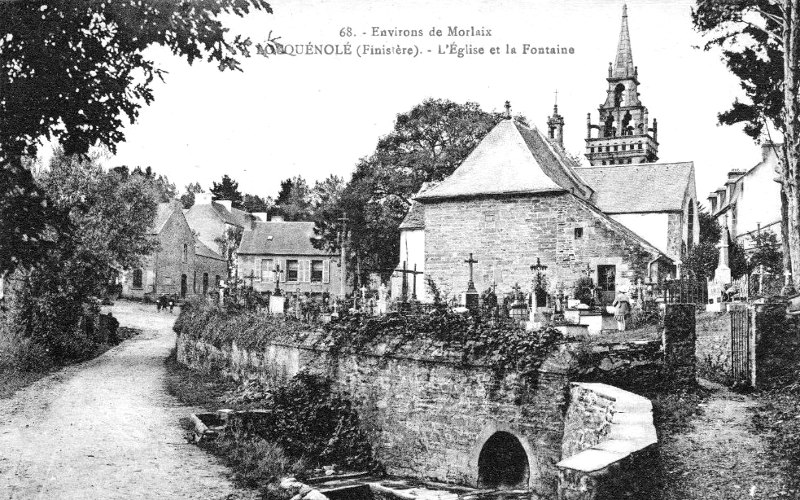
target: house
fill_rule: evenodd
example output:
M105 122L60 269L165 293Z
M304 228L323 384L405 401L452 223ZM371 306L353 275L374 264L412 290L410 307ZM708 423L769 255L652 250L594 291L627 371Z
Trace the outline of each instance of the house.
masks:
M150 233L159 242L155 253L145 258L142 267L123 274L122 283L122 295L131 298L155 297L174 294L184 298L213 291L227 274L227 265L225 259L196 239L186 220L180 206L168 203L162 203L157 206L156 215Z
M392 297L401 297L404 292L403 288L405 283L405 294L410 298L414 293L414 274L405 273L403 271L410 271L420 273L416 275L416 297L422 301L428 301L428 288L423 279L425 267L425 256L424 205L416 201L412 201L410 208L399 227L400 233L400 242L399 257L397 269L391 277L390 288ZM424 191L425 185L419 194ZM404 274L406 278L402 279Z
M195 204L184 213L189 226L205 246L220 254L224 254L224 249L220 242L227 237L229 231L245 231L258 217L245 211L233 207L231 200L212 200L211 193L196 193L195 198ZM264 213L261 220L267 220Z
M315 248L311 241L316 237L313 222L287 222L275 215L269 222L256 222L249 228L244 231L237 255L237 265L239 269L239 277L244 280L244 284L259 292L273 292L276 288L276 275L280 281L277 284L281 291L305 293L316 295L326 292L336 296L340 295L342 288L341 277L342 270L339 257L331 251Z
M575 282L588 273L596 280L606 302L611 302L616 289L631 287L638 279L656 279L675 272L674 261L661 250L600 209L595 202L597 196L593 188L581 178L574 162L551 140L534 127L529 128L511 119L508 111L507 118L494 127L450 177L415 197L415 201L422 205L424 240L424 273L445 293L454 295L465 290L469 279L469 270L465 261L471 253L475 258L473 278L476 288L481 291L493 287L500 293L510 293L517 283L528 290L535 274L532 265L545 265L549 292L554 293L560 290L569 295Z
M724 186L709 194L708 199L711 214L722 227L727 227L731 236L748 250L754 245L751 236L760 231L771 231L781 240L781 216L780 185L777 181L776 170L782 145L768 142L761 146L761 160L748 170L730 170Z

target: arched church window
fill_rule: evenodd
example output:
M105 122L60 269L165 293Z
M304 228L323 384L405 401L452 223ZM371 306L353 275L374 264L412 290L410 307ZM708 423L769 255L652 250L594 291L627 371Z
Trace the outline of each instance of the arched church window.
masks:
M619 107L622 103L622 95L625 89L624 85L620 83L615 87L614 92L614 105L615 107Z
M622 135L633 135L633 128L630 124L632 119L630 112L626 112L623 118L622 125Z
M694 202L690 198L689 203L687 218L688 218L687 225L688 232L687 239L687 246L690 251L693 247L694 217Z
M605 121L604 132L604 137L613 137L614 135L614 118L613 116L609 114Z

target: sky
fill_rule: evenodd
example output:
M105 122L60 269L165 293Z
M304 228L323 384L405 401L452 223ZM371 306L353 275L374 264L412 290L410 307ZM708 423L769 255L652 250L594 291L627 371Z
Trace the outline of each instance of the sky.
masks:
M230 22L234 31L249 35L258 42L271 35L288 44L349 44L353 52L363 45L417 48L419 55L282 55L244 59L242 72L220 72L215 65L197 62L191 66L159 47L147 53L168 75L154 86L155 102L142 109L138 122L125 128L126 139L108 165L151 166L180 187L197 180L206 189L226 173L239 182L242 192L276 197L281 180L298 174L313 182L334 174L348 179L359 159L372 153L380 137L391 131L396 117L429 97L477 103L485 110L502 110L506 99L535 126L545 130L557 89L559 110L565 119L565 149L584 154L587 112L596 124L598 106L605 100L607 68L617 49L623 2L606 0L447 0L432 2L416 0L273 0L273 14L258 13ZM690 9L694 2L683 0L628 0L628 13L634 63L638 66L641 100L659 124L660 162L694 161L699 199L704 202L708 192L723 184L727 170L748 168L759 162L760 150L738 127L717 126L717 115L742 94L738 81L725 67L718 53L699 50L702 40L691 28ZM573 54L522 54L523 45L573 48ZM491 36L449 37L449 26L491 31ZM374 30L419 30L424 36L371 36ZM463 49L484 49L484 53L459 57L448 53L453 42ZM432 28L442 29L442 36L429 36ZM506 54L506 45L517 48L517 54ZM340 36L348 27L354 36ZM491 47L498 47L500 54L490 54Z

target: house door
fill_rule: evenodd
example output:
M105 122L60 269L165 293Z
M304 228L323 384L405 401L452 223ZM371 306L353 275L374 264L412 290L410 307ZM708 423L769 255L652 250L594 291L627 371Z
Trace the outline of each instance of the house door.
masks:
M181 289L180 294L181 298L185 298L188 290L187 277L186 273L181 276Z
M601 305L609 305L613 303L616 291L615 281L616 275L616 265L598 265L598 289L600 297Z

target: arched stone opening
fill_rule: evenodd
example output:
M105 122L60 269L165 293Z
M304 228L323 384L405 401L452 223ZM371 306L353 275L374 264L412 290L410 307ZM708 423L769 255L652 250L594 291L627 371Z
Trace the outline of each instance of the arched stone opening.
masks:
M526 451L518 438L507 432L500 431L495 433L486 441L481 449L478 460L478 486L486 488L526 488L529 483L530 466Z

